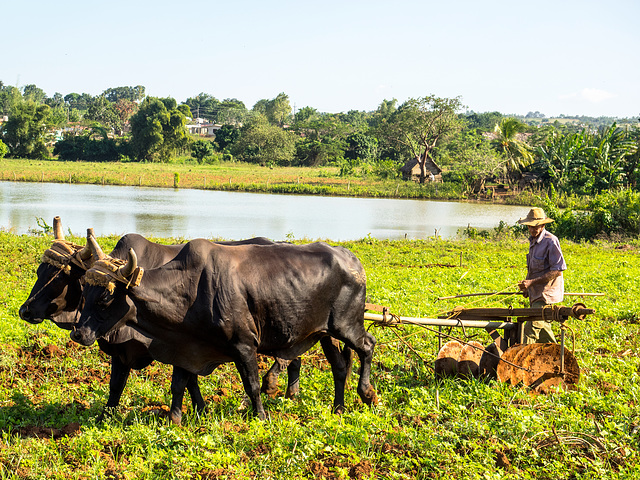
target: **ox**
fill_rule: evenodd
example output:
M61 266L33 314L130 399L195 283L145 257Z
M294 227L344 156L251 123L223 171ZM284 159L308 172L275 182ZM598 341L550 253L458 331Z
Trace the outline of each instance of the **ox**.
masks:
M261 353L285 359L294 359L320 341L332 369L335 392L333 410L340 413L344 407L344 388L349 369L350 349L355 350L360 360L359 396L368 405L376 401L375 391L369 381L375 338L364 329L366 277L360 261L347 249L316 243L301 246L288 244L227 246L196 239L188 242L173 260L158 268L145 270L138 265L136 252L131 248L126 265L119 265L104 255L92 236L89 243L99 259L87 273L83 295L85 302L77 328L71 335L72 340L87 346L123 323L132 325L150 340L148 348L154 358L200 375L208 375L220 364L234 361L256 415L261 419L267 418L261 401L256 354ZM341 353L331 338L344 342L347 348Z
M21 319L33 324L38 324L47 318L61 328L72 331L78 318L81 301L83 277L94 260L91 249L66 241L63 234L60 218L54 217L54 241L51 247L45 251L37 271L37 279L29 297L19 309ZM111 370L108 401L98 419L102 419L107 411L118 406L129 376L131 369L141 370L152 363L153 359L146 346L148 339L131 327L123 326L112 331L106 337L98 339L100 349L111 357ZM110 256L121 259L126 257L130 247L140 252L144 260L140 263L148 269L164 264L175 257L183 245L162 245L150 242L138 234L127 234L120 239ZM200 412L206 407L198 385L197 376L177 367L173 370L172 385L172 403L169 416L173 423L180 423L184 388L188 389L195 410ZM272 395L277 389L277 376L288 364L283 360L278 358L264 378L262 390ZM299 386L300 359L289 364L288 371L289 380L286 396L290 398L297 394ZM241 243L271 244L268 239L260 237L239 242L221 242L230 244Z

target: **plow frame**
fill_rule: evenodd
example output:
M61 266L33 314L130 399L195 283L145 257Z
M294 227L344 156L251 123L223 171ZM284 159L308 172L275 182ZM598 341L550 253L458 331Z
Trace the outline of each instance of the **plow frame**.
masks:
M565 322L570 318L584 320L587 315L596 313L594 309L587 308L583 303L577 303L570 307L559 305L550 305L540 308L465 308L457 307L436 318L426 318L404 317L390 313L388 307L367 303L364 309L381 313L372 313L365 311L364 319L381 326L412 325L438 327L438 350L442 349L442 339L451 336L443 333L443 328L478 328L485 329L501 352L514 345L524 343L524 325L526 321L536 321L541 320L558 322L561 326L560 345L561 357L560 373L564 375L565 369L564 353L565 345ZM498 330L504 331L501 336Z

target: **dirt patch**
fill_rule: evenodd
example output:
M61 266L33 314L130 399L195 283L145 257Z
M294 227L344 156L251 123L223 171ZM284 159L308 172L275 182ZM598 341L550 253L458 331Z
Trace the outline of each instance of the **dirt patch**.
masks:
M229 471L221 468L217 469L210 469L202 470L198 472L199 478L202 478L204 480L216 480L223 479L232 478L233 476Z
M257 457L261 457L267 455L271 452L271 448L266 443L260 443L252 449L248 450L243 454L249 459L253 459Z
M28 426L17 429L19 435L23 437L50 438L56 440L64 436L72 437L80 433L80 424L76 422L72 422L60 428L56 428L39 426Z
M309 471L315 478L322 477L328 480L340 479L343 478L339 470L348 469L349 474L349 478L356 479L361 479L372 478L374 470L371 464L368 460L363 460L357 463L353 464L346 458L333 456L324 457L314 460L309 463Z

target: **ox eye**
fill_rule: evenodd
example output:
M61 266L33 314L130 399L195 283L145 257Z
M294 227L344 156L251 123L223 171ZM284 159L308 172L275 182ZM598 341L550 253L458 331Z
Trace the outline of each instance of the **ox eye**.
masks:
M99 299L99 303L105 306L109 304L110 303L112 299L112 296L106 289L101 295Z

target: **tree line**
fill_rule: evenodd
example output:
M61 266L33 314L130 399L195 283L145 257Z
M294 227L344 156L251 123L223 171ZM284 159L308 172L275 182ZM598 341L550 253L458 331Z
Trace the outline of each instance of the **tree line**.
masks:
M442 98L430 95L401 102L384 99L374 111L322 112L309 106L293 111L288 95L282 93L271 99L261 99L248 109L242 101L232 98L221 100L203 92L179 104L175 99L147 96L143 86L109 88L97 96L73 93L49 97L34 84L19 88L0 83L0 110L6 119L0 129L0 156L41 159L56 157L61 160L166 162L176 158L189 158L202 163L224 160L242 161L267 166L307 166L338 165L341 176L361 172L385 178L400 177L400 168L407 160L416 159L421 168L420 182L427 181L426 161L431 160L443 169L443 181L457 184L466 195L475 195L491 182L569 195L594 195L613 189L637 190L640 183L639 156L640 130L636 119L591 119L584 117L571 122L547 122L539 111L520 117L494 112L479 113L466 110L460 98ZM199 117L218 126L215 137L205 138L189 134L186 126Z

